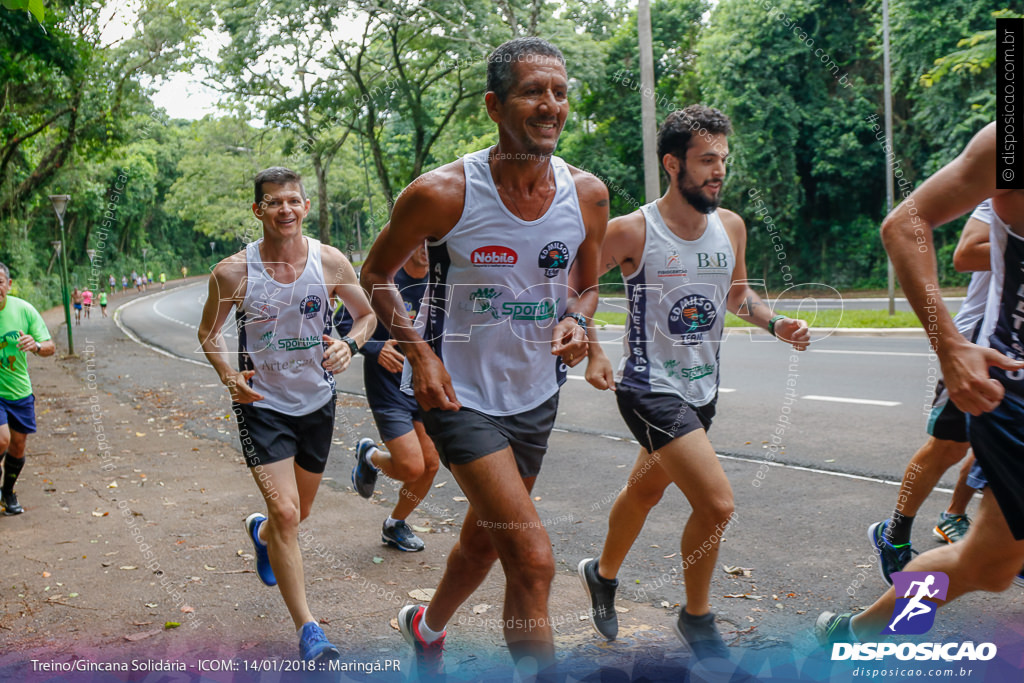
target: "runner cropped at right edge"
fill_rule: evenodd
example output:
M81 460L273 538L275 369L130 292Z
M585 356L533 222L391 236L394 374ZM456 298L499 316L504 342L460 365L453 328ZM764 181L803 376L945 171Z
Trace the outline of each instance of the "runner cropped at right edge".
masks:
M986 482L976 518L961 542L942 546L917 556L906 565L905 571L946 573L949 583L946 602L973 591L1001 592L1011 585L1024 564L1024 360L1024 342L1021 338L1024 312L1024 190L997 190L997 127L990 123L972 139L960 155L921 185L883 221L881 234L907 299L922 322L939 359L950 399L966 414L969 439L977 461L971 475ZM990 232L992 280L977 345L963 338L940 296L932 229L963 215L990 197L993 211ZM897 596L892 587L860 615L822 613L814 626L820 643L877 640L890 621Z
M607 535L600 558L582 559L577 569L592 606L593 625L600 635L612 641L618 633L614 601L618 570L652 510L671 483L677 485L694 509L683 530L680 546L687 596L674 630L696 659L728 658L728 651L716 627L709 599L710 584L722 535L733 516L732 488L707 436L715 410L719 381L719 354L726 309L803 351L810 341L805 322L775 314L748 285L745 262L746 228L740 216L719 206L729 150L730 121L722 112L697 104L669 114L658 133L658 157L670 180L665 196L610 222L602 250L603 271L620 265L630 306L624 358L614 379L611 364L591 328L587 380L598 389L614 389L621 415L642 448L627 482L611 509Z
M885 582L892 586L891 573L902 570L916 552L911 545L911 530L918 511L947 469L964 459L949 507L940 516L932 532L941 541L952 543L962 539L971 523L966 508L974 493L968 477L975 458L964 458L969 449L966 427L966 416L950 399L944 382L939 378L927 427L929 438L913 456L904 473L895 508L890 519L872 524L868 530L869 542L879 558L879 569ZM954 321L958 330L965 338L975 342L981 327L991 278L989 237L992 209L988 199L975 209L962 232L953 259L956 270L973 272L964 301Z

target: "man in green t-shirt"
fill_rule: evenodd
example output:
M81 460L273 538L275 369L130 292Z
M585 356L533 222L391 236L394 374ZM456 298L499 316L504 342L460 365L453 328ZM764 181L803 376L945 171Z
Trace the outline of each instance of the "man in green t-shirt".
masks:
M9 296L11 285L10 272L6 265L0 262L0 454L3 464L3 475L0 487L0 503L6 515L15 515L24 512L14 492L14 485L25 463L25 450L27 435L36 432L33 394L27 364L27 354L31 352L39 356L49 356L55 354L55 346L41 316L33 306L20 298Z

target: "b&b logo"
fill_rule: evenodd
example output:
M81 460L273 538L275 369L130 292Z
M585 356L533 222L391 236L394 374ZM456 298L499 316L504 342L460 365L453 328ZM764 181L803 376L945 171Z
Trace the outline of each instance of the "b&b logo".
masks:
M545 277L552 278L558 274L558 270L563 270L568 267L569 255L569 250L567 246L560 241L552 241L545 246L541 251L538 258L538 266L545 269Z
M304 298L300 303L300 311L306 319L310 319L321 310L321 299L313 294Z
M937 607L935 602L925 602L925 600L945 600L949 582L948 576L941 572L895 572L891 574L894 587L897 597L891 621L881 634L890 635L898 634L907 635L917 635L924 634L932 628Z
M471 253L471 262L474 267L510 267L515 265L518 260L518 255L513 249L499 245L491 245L478 248Z

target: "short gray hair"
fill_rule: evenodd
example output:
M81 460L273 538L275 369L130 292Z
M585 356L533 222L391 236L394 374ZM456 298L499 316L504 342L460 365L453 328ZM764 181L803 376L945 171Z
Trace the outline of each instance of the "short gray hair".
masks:
M0 261L0 269L4 274L7 280L11 280L9 269L7 265Z
M560 50L550 42L536 37L523 37L510 40L497 47L488 57L486 90L495 93L499 101L504 102L514 84L513 77L513 63L523 61L535 61L537 57L547 57L554 58L564 66L565 59Z

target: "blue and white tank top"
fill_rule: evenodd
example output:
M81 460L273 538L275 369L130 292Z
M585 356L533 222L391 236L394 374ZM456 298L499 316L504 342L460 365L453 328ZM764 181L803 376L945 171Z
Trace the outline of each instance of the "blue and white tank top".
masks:
M331 308L321 260L321 242L306 236L307 258L302 273L291 284L281 284L268 274L260 257L259 246L263 239L246 245L247 275L246 294L236 313L240 370L254 370L255 374L248 384L266 398L252 405L296 416L306 415L322 407L331 397L335 390L334 375L322 367L324 348L322 335L331 333Z
M715 400L719 382L719 350L735 259L731 242L717 211L707 215L707 228L697 240L682 240L667 227L656 205L653 201L641 207L645 220L645 241L642 259L635 273L624 278L629 308L623 358L618 371L617 383L638 391L675 394L697 408Z
M586 233L574 180L565 161L553 156L550 163L555 184L554 198L544 215L533 221L522 220L504 205L494 184L488 160L492 150L485 149L463 157L466 186L464 206L460 220L444 238L427 244L430 263L429 283L416 320L416 329L444 364L460 404L489 415L513 415L535 408L554 395L565 380L566 368L559 357L550 355L552 330L565 310L569 291L568 274ZM406 363L402 390L412 394L410 366Z

